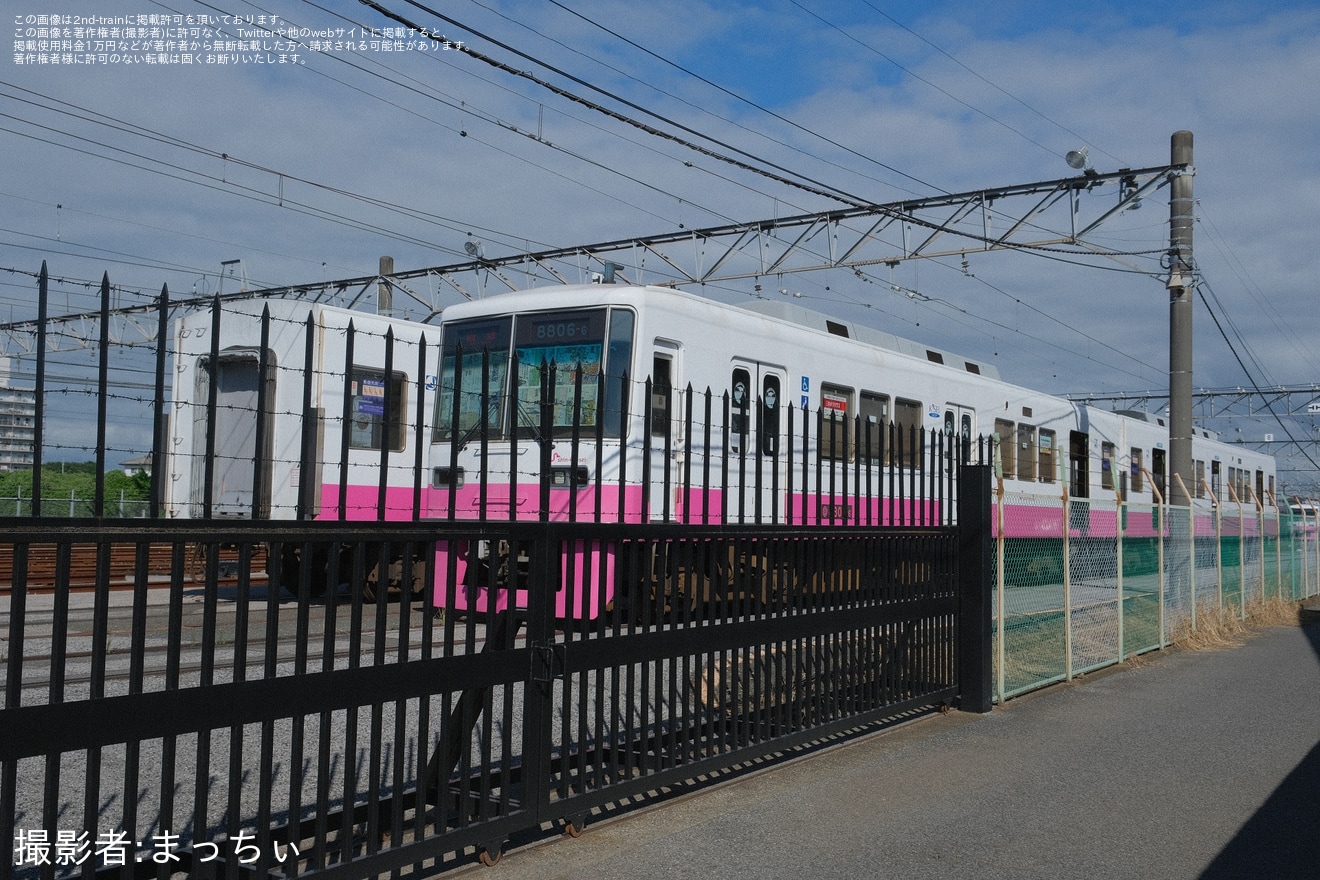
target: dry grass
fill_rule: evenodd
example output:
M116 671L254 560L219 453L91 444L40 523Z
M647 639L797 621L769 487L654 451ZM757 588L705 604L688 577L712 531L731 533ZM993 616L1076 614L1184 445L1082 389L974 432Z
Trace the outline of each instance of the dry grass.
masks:
M1178 646L1195 650L1225 648L1239 645L1256 630L1268 626L1296 625L1301 617L1301 602L1276 598L1248 603L1244 620L1237 606L1220 607L1209 603L1199 606L1196 617L1196 630L1191 629L1190 621L1182 621L1173 634L1173 643Z

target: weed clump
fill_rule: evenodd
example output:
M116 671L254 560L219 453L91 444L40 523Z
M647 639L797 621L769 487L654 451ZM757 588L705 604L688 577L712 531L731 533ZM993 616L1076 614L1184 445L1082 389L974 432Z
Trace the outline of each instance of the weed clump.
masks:
M1273 626L1296 625L1302 618L1300 602L1274 597L1250 602L1244 608L1234 605L1222 606L1209 602L1198 605L1194 630L1190 619L1181 620L1175 629L1172 641L1177 646L1194 650L1226 648L1239 645L1256 629Z

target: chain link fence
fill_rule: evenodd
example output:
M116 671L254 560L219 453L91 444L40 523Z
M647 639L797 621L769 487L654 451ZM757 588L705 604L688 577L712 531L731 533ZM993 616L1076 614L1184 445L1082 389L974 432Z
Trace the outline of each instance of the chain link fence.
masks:
M74 518L95 516L95 499L72 490L66 495L52 495L43 493L41 503L41 514L45 517L66 517ZM149 500L128 498L126 493L121 492L117 498L112 497L105 499L103 515L114 518L144 518L150 516L150 504ZM0 498L0 517L30 517L33 512L33 497L19 494Z
M1320 592L1320 548L1315 517L1273 508L1233 503L1193 508L1064 497L1001 493L994 514L995 628L995 691L999 701L1170 645L1178 634L1197 631L1199 614L1227 612L1244 619L1252 605L1272 599L1301 600Z

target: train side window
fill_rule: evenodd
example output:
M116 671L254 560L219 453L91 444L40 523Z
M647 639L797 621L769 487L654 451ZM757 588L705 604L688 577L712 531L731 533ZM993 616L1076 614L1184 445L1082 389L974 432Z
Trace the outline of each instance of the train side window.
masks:
M1102 442L1101 447L1101 489L1111 490L1115 489L1114 468L1114 461L1116 453L1116 445L1109 442Z
M730 443L733 453L742 454L746 449L746 442L750 429L750 412L752 389L750 374L745 368L735 368L732 374L730 402Z
M1018 473L1019 479L1032 481L1036 479L1037 450L1034 426L1019 423L1017 430L1018 460Z
M350 422L349 446L358 449L379 449L388 441L390 451L404 450L404 414L408 411L405 399L406 376L394 372L389 383L389 412L386 414L386 378L383 371L353 366L351 376L350 399L347 403L347 416Z
M859 413L861 420L861 433L857 440L864 461L871 463L880 462L884 455L888 440L887 430L889 423L889 396L863 391L860 396Z
M1056 437L1054 430L1042 429L1038 433L1038 446L1039 454L1038 458L1040 482L1053 483L1056 478L1055 451Z
M1007 479L1015 479L1016 473L1015 424L1011 421L995 418L994 429L999 438L1002 472L1002 478Z
M1265 492L1264 473L1260 470L1255 470L1255 485L1256 497L1259 502L1263 504L1265 497Z
M763 379L760 418L757 425L761 451L763 455L772 457L777 455L779 451L780 406L782 399L779 376L768 374Z
M920 463L921 435L923 409L920 402L896 397L894 404L894 422L897 436L894 441L894 445L902 449L902 459L897 463L911 467L917 467Z
M1205 498L1205 462L1202 460L1195 460L1195 497L1200 498Z
M656 354L653 360L651 396L651 432L653 436L668 436L670 429L670 416L672 408L673 385L672 358L666 355Z
M1270 496L1273 497L1275 493L1275 475L1268 475L1268 491Z
M611 310L604 382L604 398L601 415L604 422L604 435L610 437L621 437L626 430L628 399L628 384L633 350L632 343L634 320L632 312L617 308ZM584 386L584 395L588 392Z
M1130 451L1130 484L1132 492L1144 492L1143 453L1140 448L1133 447Z
M1211 462L1211 492L1217 499L1221 497L1222 489L1222 477L1221 462L1216 460Z
M492 438L505 436L508 403L506 399L513 321L509 315L497 318L457 322L444 327L440 382L436 397L434 441L438 442L473 436L485 428ZM487 396L483 399L482 388L487 388Z
M847 460L850 456L850 431L852 423L853 398L854 390L839 386L821 383L820 411L821 415L819 444L822 458Z

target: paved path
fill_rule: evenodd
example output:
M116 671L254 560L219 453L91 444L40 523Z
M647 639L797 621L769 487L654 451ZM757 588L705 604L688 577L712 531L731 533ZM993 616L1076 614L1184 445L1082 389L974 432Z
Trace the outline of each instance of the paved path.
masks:
M611 821L590 824L580 840L556 840L511 850L495 869L479 869L488 880L719 878L1051 878L1206 878L1320 878L1320 619L1303 625L1264 629L1236 648L1150 655L1137 663L1011 701L987 716L950 713L843 745Z

